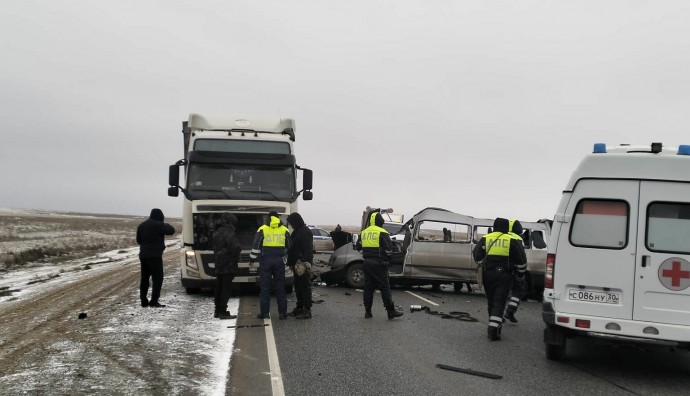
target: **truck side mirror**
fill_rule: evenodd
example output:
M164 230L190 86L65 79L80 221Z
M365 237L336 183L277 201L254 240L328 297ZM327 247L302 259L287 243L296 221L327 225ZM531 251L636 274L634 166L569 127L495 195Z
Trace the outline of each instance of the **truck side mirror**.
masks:
M175 197L176 197L180 194L179 193L178 187L174 186L176 187L169 187L168 190L168 196Z
M169 185L174 187L178 187L179 185L179 165L175 164L176 165L170 165L169 168Z
M303 172L303 190L310 190L312 189L313 179L313 174L312 170L304 168L302 168Z
M305 191L301 194L303 195L303 200L312 200L313 198L313 193L310 191Z

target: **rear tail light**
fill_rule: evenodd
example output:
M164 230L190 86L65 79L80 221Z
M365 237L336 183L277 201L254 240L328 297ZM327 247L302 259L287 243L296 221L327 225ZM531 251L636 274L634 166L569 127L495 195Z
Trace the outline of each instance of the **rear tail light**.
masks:
M580 319L576 319L575 323L575 327L579 328L583 328L587 329L590 328L590 321L588 320Z
M544 288L553 289L554 285L554 276L555 260L556 254L547 254L546 265L545 275L544 282Z
M565 317L559 316L557 318L557 322L560 323L569 323L569 317Z

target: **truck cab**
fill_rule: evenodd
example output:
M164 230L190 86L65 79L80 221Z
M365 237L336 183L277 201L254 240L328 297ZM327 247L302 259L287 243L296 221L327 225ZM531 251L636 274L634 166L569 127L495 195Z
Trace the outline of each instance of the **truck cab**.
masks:
M293 119L228 115L191 114L182 124L184 158L170 167L168 195L175 197L183 193L181 269L181 281L188 293L196 292L202 287L214 287L215 267L212 242L215 229L222 213L233 213L238 219L237 235L242 246L242 251L238 271L233 281L236 285L258 283L258 264L249 265L249 254L254 236L258 228L267 222L268 211L276 211L284 223L290 213L297 211L297 200L301 194L304 200L312 200L312 171L297 166L294 152L295 126ZM286 284L289 293L292 289L293 275L288 269L286 273ZM302 170L302 189L297 189L297 173ZM179 168L184 168L185 179L180 183Z

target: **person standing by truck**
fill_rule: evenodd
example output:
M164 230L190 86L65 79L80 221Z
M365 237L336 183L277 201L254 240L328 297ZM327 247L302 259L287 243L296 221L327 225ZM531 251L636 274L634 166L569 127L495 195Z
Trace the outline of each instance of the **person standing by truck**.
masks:
M312 302L311 279L311 265L313 262L313 253L314 249L312 232L306 225L302 217L299 213L295 212L288 216L287 221L293 230L291 234L291 244L288 250L288 254L287 265L292 269L294 276L294 280L295 292L297 300L296 306L292 313L297 319L309 319L312 317L311 310Z
M513 267L512 271L513 279L505 312L504 317L512 323L519 323L515 316L522 298L524 298L526 289L525 287L525 276L527 264L520 264ZM514 239L524 246L524 241L522 236L523 230L521 223L517 220L509 220L509 235Z
M272 285L274 283L279 315L280 320L287 318L287 300L285 288L285 277L286 253L291 244L290 234L287 228L281 222L276 211L270 211L268 225L262 225L257 231L250 254L250 265L260 257L259 271L260 275L260 312L256 317L260 319L270 319L270 297Z
M476 262L481 263L484 286L487 298L489 321L487 332L489 341L496 341L501 339L501 332L506 301L513 281L512 270L515 266L525 264L526 260L523 244L509 235L509 221L504 218L496 218L493 225L494 232L483 236L473 251L473 257Z
M388 233L382 226L384 223L384 219L378 211L371 213L368 227L361 231L360 236L357 242L357 250L362 251L362 255L364 260L363 267L365 282L363 293L363 299L365 310L365 318L372 318L373 293L376 288L380 290L383 302L388 314L388 319L393 319L402 316L403 312L397 309L393 302L390 289L388 270L390 264L392 253L392 242Z
M163 279L163 269L162 254L165 249L165 245L164 241L165 235L173 235L176 231L170 224L164 223L164 214L159 208L153 208L150 213L150 217L138 226L136 234L136 240L140 247L139 255L141 266L140 293L141 307L166 307L159 300ZM152 280L152 291L150 301L147 297L150 277Z
M215 306L214 317L221 319L234 319L238 316L230 314L227 310L227 306L230 296L232 283L236 273L242 248L236 235L235 231L238 219L235 215L228 213L222 213L218 226L213 235L213 246L215 262L215 271L216 281L214 302Z

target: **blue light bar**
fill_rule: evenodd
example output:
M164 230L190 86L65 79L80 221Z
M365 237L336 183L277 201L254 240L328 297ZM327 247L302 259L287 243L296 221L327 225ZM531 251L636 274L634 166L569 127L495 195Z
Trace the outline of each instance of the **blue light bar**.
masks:
M606 144L604 143L595 143L593 153L607 153Z
M678 155L690 155L690 145L679 145L678 151Z

